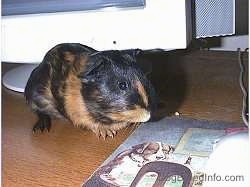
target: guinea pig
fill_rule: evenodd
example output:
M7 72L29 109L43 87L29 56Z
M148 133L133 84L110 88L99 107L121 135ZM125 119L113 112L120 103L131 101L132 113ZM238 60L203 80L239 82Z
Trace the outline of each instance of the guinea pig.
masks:
M33 128L33 132L43 131L45 130L49 131L51 127L51 118L65 118L72 122L74 126L86 128L91 130L99 137L114 137L117 131L133 123L145 122L150 119L154 105L155 92L150 82L141 70L136 63L136 56L142 50L125 50L121 51L117 50L101 51L97 51L87 46L75 43L64 43L56 46L49 50L40 64L32 72L26 85L24 94L27 102L36 115L37 113L38 119Z

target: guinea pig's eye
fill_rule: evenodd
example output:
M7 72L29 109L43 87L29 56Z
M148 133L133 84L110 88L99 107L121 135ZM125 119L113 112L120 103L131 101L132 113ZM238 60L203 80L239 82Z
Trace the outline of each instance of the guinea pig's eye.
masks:
M121 90L125 90L129 87L128 86L127 82L119 82L119 84L118 85Z

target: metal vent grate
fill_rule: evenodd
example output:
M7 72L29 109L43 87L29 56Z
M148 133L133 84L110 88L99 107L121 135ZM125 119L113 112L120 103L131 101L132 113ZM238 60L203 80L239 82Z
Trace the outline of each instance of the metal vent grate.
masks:
M195 24L196 38L218 36L231 35L235 33L235 0L195 0Z

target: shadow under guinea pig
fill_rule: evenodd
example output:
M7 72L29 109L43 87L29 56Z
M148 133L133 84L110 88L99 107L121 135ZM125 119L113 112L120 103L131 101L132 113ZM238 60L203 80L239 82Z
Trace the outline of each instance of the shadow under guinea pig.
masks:
M158 52L150 51L144 51L142 55L139 56L137 61L139 66L144 72L147 76L147 77L151 82L155 89L157 96L156 101L157 99L157 107L155 111L152 115L151 121L156 121L161 119L167 116L171 116L178 110L182 103L185 98L187 87L187 76L185 70L185 65L186 64L182 63L182 59L188 51L182 50L173 50L171 51L156 51Z

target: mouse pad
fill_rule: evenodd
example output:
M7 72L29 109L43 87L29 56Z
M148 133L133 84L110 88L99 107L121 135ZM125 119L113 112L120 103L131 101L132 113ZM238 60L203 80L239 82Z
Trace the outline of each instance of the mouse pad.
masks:
M122 144L118 148L90 177L83 185L84 187L105 186L133 186L136 179L137 185L147 187L157 183L157 176L171 174L163 184L157 186L177 187L182 186L191 186L195 187L202 186L202 178L204 175L204 168L215 143L228 132L225 129L239 127L239 124L229 123L214 121L207 121L188 119L177 117L167 117L160 121L154 122L144 123L129 136L127 140ZM186 174L181 177L183 169L191 172L188 176L189 172L185 172ZM143 176L137 177L143 172Z
M135 182L137 186L146 187L153 186L157 179L157 175L163 175L168 172L171 175L167 178L164 186L169 187L182 187L184 182L183 178L189 178L186 182L188 185L191 184L196 187L201 186L202 183L201 178L203 174L202 171L208 158L207 157L191 156L193 155L175 153L175 148L171 145L160 142L147 142L135 145L123 151L114 157L115 158L99 168L83 186L87 187L102 186L122 186L126 187L133 186L131 182ZM143 170L148 171L143 173L143 177L138 178L138 173ZM162 169L156 171L154 167L160 167L156 164L160 162ZM181 171L186 170L191 172L185 172L183 177L181 177L179 173L184 173ZM169 163L173 164L173 168L170 169Z
M225 130L201 129L203 128L189 128L182 137L176 148L175 153L187 154L199 156L209 156L209 155L213 150L214 145L216 144L218 140L225 136L226 132Z

